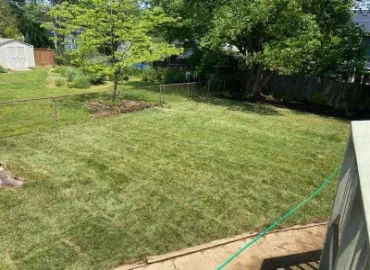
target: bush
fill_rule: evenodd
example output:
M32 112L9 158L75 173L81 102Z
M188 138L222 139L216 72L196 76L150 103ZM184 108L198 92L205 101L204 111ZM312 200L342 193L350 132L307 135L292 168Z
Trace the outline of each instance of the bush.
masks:
M72 66L58 66L52 70L54 71L54 72L59 74L63 76L64 77L66 77L68 82L72 82L74 78L77 74L78 72L77 68L76 68Z
M291 103L292 102L292 98L289 96L286 95L282 97L282 101L286 103Z
M65 66L56 66L52 71L56 73L61 74L63 76L65 76L66 68Z
M319 92L315 92L312 98L312 102L316 104L320 104L325 105L329 103L329 98L323 94Z
M123 80L125 81L129 81L129 76L127 75L123 75Z
M66 53L62 56L55 56L55 60L58 66L59 65L70 65L74 64L76 60L76 56L71 54Z
M65 69L65 73L64 75L67 79L68 82L72 82L76 76L77 74L77 69L73 67L68 67Z
M164 82L165 77L165 73L164 71L160 69L156 69L152 67L147 67L142 70L141 76L143 81L154 82Z
M153 82L172 83L179 83L184 82L186 81L186 77L185 72L175 68L169 68L165 70L151 67L147 67L142 70L141 75L143 81Z
M123 71L124 74L130 76L140 76L142 72L142 69L139 68L135 66L132 67L124 68Z
M0 65L0 74L3 73L5 73L5 69Z
M57 78L55 81L55 85L56 87L60 87L64 85L65 84L65 80L62 78Z
M90 78L91 83L94 84L94 85L103 83L104 80L106 80L107 74L104 68L104 67L99 66L95 65L90 65L88 68L83 70L83 73Z
M178 83L185 82L186 80L186 78L185 71L182 71L178 69L172 68L170 68L166 70L165 75L165 83Z
M78 75L74 77L73 83L75 88L89 88L90 86L90 78L88 76L84 75Z
M89 77L91 83L95 85L102 84L106 78L106 75L102 73L98 73L100 72L96 73L90 73L86 75Z
M67 85L69 88L74 88L74 83L72 82L68 82Z

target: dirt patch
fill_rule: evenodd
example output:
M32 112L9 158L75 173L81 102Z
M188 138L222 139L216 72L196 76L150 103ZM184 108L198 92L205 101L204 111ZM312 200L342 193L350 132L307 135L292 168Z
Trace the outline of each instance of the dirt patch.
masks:
M116 104L112 104L112 103L102 99L98 99L96 100L91 100L86 102L86 106L88 110L92 115L92 118L99 119L114 116L123 113L128 113L137 111L149 108L158 106L158 103L150 102L142 102L127 100L122 100Z
M14 177L10 174L12 173L7 172L1 164L0 165L0 189L3 188L7 187L10 188L15 188L20 187L23 185L23 181L19 180L17 177Z

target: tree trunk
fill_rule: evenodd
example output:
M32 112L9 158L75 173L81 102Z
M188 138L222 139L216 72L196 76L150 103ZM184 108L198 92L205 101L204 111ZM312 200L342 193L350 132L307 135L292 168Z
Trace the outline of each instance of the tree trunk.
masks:
M115 71L114 76L114 86L112 98L112 101L115 101L117 96L118 83L119 75L117 71Z
M263 66L259 64L255 68L255 72L253 80L254 80L253 85L251 90L254 97L261 97L262 95L262 86L264 82L264 77Z
M249 73L250 75L247 83L248 87L247 91L253 95L253 97L259 99L264 98L262 91L263 87L267 82L269 78L269 77L264 69L263 65L259 64L254 64L256 65L253 65Z

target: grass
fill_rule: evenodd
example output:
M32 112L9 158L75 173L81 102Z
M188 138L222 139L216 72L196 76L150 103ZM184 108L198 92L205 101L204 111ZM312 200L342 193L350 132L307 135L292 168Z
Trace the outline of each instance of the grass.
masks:
M61 87L54 87L53 82L61 78L59 74L52 72L48 69L37 69L33 71L0 74L0 137L6 137L25 134L37 131L47 131L58 126L79 123L88 121L91 116L87 110L84 102L89 99L96 98L110 99L111 95L112 83L108 82L102 85L94 86L88 89L69 88L66 83ZM155 85L142 82L136 80L125 84L125 89L129 89L129 92L122 91L121 98L140 99L145 99L150 98L150 101L159 101L159 94ZM52 99L40 100L10 104L1 104L1 102L8 102L14 100L30 99L50 97L57 96L55 103ZM145 92L145 97L137 90L143 88L149 88L153 91L150 96ZM81 96L63 97L57 97L65 95L79 95Z
M58 77L57 74L51 74L50 70L45 68L39 68L31 71L15 72L0 74L0 102L4 101L20 99L26 99L56 96L61 95L65 95L104 91L111 89L111 83L107 83L103 85L95 86L88 89L83 89L69 88L66 83L63 87L49 87L49 78Z
M179 96L167 96L167 106L118 116L113 118L80 122L74 125L62 126L59 130L0 139L0 159L7 168L24 179L25 185L19 190L0 190L0 269L107 269L149 255L158 254L244 232L261 230L312 192L342 159L350 125L341 120L262 105L215 99L186 99ZM284 223L284 226L327 220L336 186L335 180L317 198ZM128 82L126 97L148 100L156 98L155 88L139 89L141 82Z

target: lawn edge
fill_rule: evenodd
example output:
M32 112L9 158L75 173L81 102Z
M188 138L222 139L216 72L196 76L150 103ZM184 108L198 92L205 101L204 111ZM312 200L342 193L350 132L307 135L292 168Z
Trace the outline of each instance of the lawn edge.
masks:
M148 256L145 261L139 261L135 263L121 266L113 269L114 270L131 270L135 269L152 264L168 260L198 252L206 250L227 244L253 237L257 236L260 232L254 232L252 233L245 233L238 235L226 238L215 240L208 243L186 248L180 250L159 255L152 256ZM289 231L293 230L297 230L314 227L326 225L328 224L327 220L326 222L306 224L307 225L297 225L287 228L272 231L267 234L270 234Z

